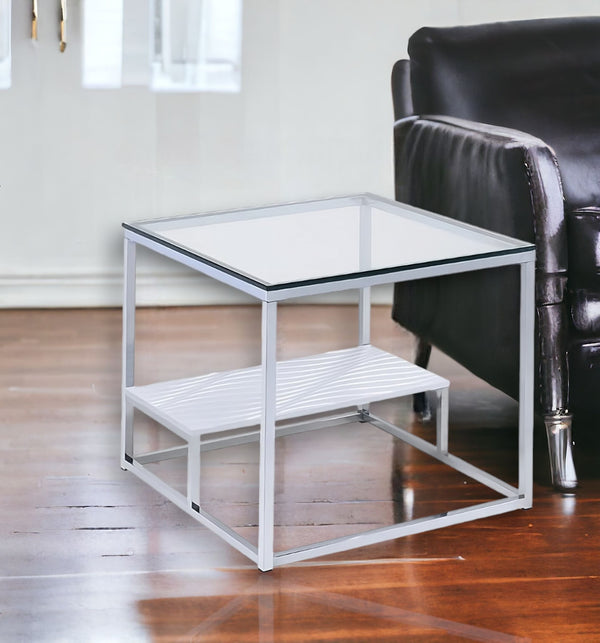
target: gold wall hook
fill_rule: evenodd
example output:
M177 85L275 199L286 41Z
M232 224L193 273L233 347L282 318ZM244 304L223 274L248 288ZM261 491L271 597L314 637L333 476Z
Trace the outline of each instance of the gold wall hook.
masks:
M32 0L32 15L31 36L32 40L38 40L38 0Z
M65 51L67 43L67 0L60 0L61 13L60 20L60 51L63 52Z

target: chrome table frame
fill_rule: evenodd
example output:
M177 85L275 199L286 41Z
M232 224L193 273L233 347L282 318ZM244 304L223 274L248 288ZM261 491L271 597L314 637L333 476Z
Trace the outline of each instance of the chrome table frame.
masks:
M531 245L517 242L514 252L438 262L433 265L402 266L380 274L361 274L335 279L267 289L213 263L208 263L124 224L124 239L123 371L121 464L257 564L259 570L268 571L275 566L333 553L531 506L533 469L534 291L535 250ZM448 452L447 382L436 376L415 389L400 386L392 398L427 390L436 390L438 403L436 444L430 443L370 413L367 399L359 399L356 412L299 422L280 422L303 414L296 411L282 416L277 407L277 373L282 364L293 371L295 361L277 364L277 304L286 299L359 288L359 334L357 351L370 351L370 288L376 285L499 267L520 265L520 326L518 486L514 487ZM231 435L202 439L203 435L228 429L190 429L161 410L153 400L151 387L134 387L136 245L141 245L255 297L262 302L262 351L260 367L234 373L248 380L257 381L258 409L254 424L260 426L259 430L241 429ZM274 489L276 436L358 421L367 422L485 485L502 495L501 499L281 552L274 552ZM200 456L202 450L226 447L253 440L259 440L259 491L258 548L202 508L200 482ZM185 440L185 445L152 453L133 455L133 414L136 407ZM277 213L308 212L318 206L339 207L360 202L361 212L367 214L371 203L382 209L401 208L423 215L421 210L366 194L323 201L277 206ZM176 457L187 457L187 494L180 493L147 469L146 464ZM325 353L329 360L356 358L356 352L337 356ZM398 357L390 368L405 368ZM455 221L457 227L474 228ZM428 217L446 219L426 212Z

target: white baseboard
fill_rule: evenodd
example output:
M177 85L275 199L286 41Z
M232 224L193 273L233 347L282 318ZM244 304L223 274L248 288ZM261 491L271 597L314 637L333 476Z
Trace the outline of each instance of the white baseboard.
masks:
M0 308L55 308L120 307L122 302L122 275L46 275L36 276L0 277ZM231 305L257 303L254 299L230 287L198 274L157 274L138 274L137 285L137 303L141 306ZM346 291L294 300L298 303L347 304L357 302L357 291ZM392 302L392 286L374 287L372 295L372 304L387 305Z

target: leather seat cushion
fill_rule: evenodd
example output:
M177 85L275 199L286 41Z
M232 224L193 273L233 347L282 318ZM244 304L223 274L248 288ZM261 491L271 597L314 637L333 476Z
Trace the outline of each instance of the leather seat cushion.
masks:
M590 206L577 209L567 214L569 262L568 272L569 276L568 281L569 300L572 323L578 331L587 335L600 333L600 206Z

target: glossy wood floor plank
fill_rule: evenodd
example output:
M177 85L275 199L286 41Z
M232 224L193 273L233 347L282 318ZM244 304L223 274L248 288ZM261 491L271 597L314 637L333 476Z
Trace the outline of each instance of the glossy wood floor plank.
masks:
M537 436L534 509L506 514L261 573L250 562L119 466L120 311L113 310L73 310L69 311L1 311L0 316L0 641L234 641L600 641L600 448L590 431L579 432L577 458L583 485L575 497L550 492L543 435ZM437 512L495 496L492 492L370 427L350 425L277 441L276 538L281 548ZM145 309L138 312L138 379L139 383L252 365L259 361L260 314L256 307ZM516 405L438 353L434 353L431 369L451 379L451 446L457 453L500 476L514 478ZM241 533L252 539L256 531L257 450L254 444L203 454L203 472L208 502ZM356 310L347 306L283 306L280 313L279 355L286 358L352 346L357 334ZM375 345L410 359L413 340L390 321L389 309L377 306L372 313ZM434 425L415 425L408 400L382 403L379 412L430 439ZM154 445L173 439L155 426L146 427L146 441ZM163 475L182 476L177 462Z

